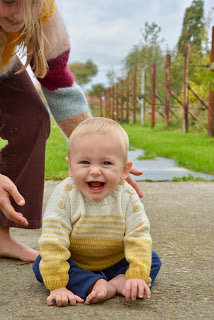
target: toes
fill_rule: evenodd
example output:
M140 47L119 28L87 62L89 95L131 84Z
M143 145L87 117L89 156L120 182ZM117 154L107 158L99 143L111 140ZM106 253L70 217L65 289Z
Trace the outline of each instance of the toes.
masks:
M101 291L92 291L88 296L86 299L86 304L88 304L100 302L100 301L105 299L106 295L104 291L103 290Z

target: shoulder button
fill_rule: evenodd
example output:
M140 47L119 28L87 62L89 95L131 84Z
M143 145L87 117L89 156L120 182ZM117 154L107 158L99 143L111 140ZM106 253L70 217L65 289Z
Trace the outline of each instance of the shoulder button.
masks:
M124 185L125 183L125 181L124 180L120 180L119 185Z
M70 183L66 183L64 186L64 190L66 191L70 191L72 189L72 185Z

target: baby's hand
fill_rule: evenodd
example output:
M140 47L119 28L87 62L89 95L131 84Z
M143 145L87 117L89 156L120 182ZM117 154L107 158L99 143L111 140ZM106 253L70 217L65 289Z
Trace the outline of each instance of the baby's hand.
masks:
M50 294L47 299L46 301L49 306L55 305L54 304L55 301L57 305L58 306L66 306L70 302L71 305L76 305L74 304L84 302L84 300L78 296L73 294L71 291L64 287L56 289L53 290L50 290Z
M126 300L136 300L136 298L138 298L143 299L145 294L147 298L149 298L151 297L151 293L149 287L144 280L138 279L127 279L125 284L125 288L123 292L124 297L125 295Z

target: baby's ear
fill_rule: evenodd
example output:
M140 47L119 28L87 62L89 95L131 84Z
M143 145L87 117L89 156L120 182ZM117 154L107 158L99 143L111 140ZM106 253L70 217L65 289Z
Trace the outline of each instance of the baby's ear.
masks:
M70 177L72 177L70 164L69 159L67 156L65 159L67 163L69 168L69 172L68 173Z
M127 179L128 176L131 168L132 166L132 161L130 160L129 159L123 169L123 172L121 178L122 179L124 180Z

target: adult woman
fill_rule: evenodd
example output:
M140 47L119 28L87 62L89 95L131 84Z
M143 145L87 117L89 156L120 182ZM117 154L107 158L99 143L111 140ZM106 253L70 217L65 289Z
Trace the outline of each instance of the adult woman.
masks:
M30 229L41 228L41 215L44 184L44 168L45 146L49 133L49 115L34 87L25 69L29 63L41 86L43 92L55 120L68 137L76 125L83 120L91 117L84 94L81 89L75 82L72 73L68 70L67 65L70 50L68 38L65 27L53 0L0 0L0 136L8 141L8 145L1 150L0 163L0 256L16 258L26 261L34 261L38 252L21 244L10 237L10 227L22 227ZM21 45L26 51L26 65L23 67L15 54L16 48Z

